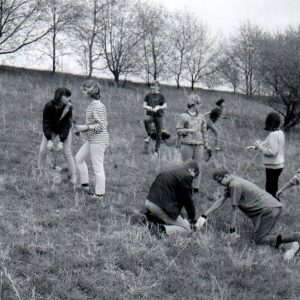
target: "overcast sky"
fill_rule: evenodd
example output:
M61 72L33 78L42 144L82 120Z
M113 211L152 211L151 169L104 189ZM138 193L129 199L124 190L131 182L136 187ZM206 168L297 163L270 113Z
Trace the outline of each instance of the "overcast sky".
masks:
M264 29L270 30L283 29L289 25L297 26L300 22L300 0L146 0L162 4L170 11L178 9L182 10L186 8L187 11L191 11L198 15L209 27L215 31L228 35L232 33L237 26L242 22L248 20L260 26Z

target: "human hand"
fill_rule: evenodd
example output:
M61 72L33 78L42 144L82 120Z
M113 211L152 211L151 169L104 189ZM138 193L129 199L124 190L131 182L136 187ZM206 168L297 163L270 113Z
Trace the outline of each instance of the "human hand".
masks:
M63 150L63 142L59 142L57 145L56 150L59 151Z
M260 142L262 141L258 140L254 142L256 143L254 144L255 148L255 149L259 148L260 144L262 143Z
M249 150L254 150L257 148L254 146L248 146L244 149Z
M54 149L53 143L52 140L48 140L47 144L47 148L49 151L53 151Z
M275 195L277 199L279 199L281 194L282 194L283 191L280 189L276 192L276 195Z
M199 231L201 229L206 222L207 218L202 215L202 216L198 218L196 225L196 227Z
M229 233L229 236L230 240L234 242L235 241L240 238L240 235L237 233L236 233L235 229Z
M160 108L159 106L156 106L151 110L156 113Z

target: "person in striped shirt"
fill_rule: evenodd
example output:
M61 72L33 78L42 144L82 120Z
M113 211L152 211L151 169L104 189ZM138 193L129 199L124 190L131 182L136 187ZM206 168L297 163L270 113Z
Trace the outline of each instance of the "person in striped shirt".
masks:
M98 199L102 199L105 194L105 178L106 180L104 169L104 156L105 150L109 143L109 136L107 130L107 120L106 109L104 105L100 100L101 94L100 86L95 80L89 80L83 83L82 90L87 96L88 101L90 102L86 111L86 123L83 125L75 125L75 132L87 132L87 140L78 151L75 158L76 164L79 171L81 186L84 190L90 191L88 170L86 162L87 158L90 156L95 177L95 193L92 194L92 197Z

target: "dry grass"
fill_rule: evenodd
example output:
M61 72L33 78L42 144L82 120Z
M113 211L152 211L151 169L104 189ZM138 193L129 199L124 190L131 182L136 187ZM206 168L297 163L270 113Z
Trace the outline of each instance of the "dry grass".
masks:
M46 73L2 70L0 78L1 87L0 143L1 147L0 184L1 199L0 208L0 271L0 299L208 299L299 299L300 291L299 256L288 266L282 259L282 253L266 247L257 247L251 243L252 225L240 213L239 220L241 240L231 245L226 234L229 224L229 205L218 211L204 230L189 237L165 238L157 240L143 227L130 225L129 217L132 211L140 209L152 181L159 170L180 163L180 155L174 145L174 139L167 145L162 145L162 156L160 164L150 156L142 155L144 131L142 120L142 100L146 90L143 86L130 84L127 88L116 88L108 82L103 82L104 90L103 100L108 110L111 144L106 154L107 196L103 204L93 201L81 193L75 192L66 181L57 186L37 171L37 150L42 137L41 114L45 102L51 98L56 87L65 85L73 91L76 119L83 122L86 103L81 99L80 88L83 78L60 75L52 76ZM216 154L202 169L202 191L196 200L198 215L212 204L211 196L218 188L211 178L213 167L223 165L264 187L264 172L259 155L243 151L244 147L264 136L263 122L269 108L238 95L200 91L204 101L203 110L207 111L220 96L226 97L228 119L220 122L224 151ZM164 87L163 91L167 97L169 109L166 116L166 127L175 137L175 127L178 114L185 109L185 99L189 91ZM286 206L280 222L281 231L299 230L299 206L296 189L292 189L283 200ZM299 139L298 134L294 133L287 137L286 167L281 178L281 183L287 180L298 168ZM74 139L73 152L77 151L81 142Z

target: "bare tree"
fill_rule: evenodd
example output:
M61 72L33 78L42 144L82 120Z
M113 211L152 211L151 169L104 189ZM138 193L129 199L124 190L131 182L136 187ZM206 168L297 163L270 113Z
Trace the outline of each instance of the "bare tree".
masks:
M0 0L0 54L8 54L13 53L28 45L29 45L37 41L46 35L51 29L51 27L44 28L44 26L40 26L42 21L41 18L40 13L44 8L44 3L40 0Z
M96 68L95 64L98 62L102 54L101 49L100 36L103 29L103 21L105 9L106 7L111 5L115 0L86 0L77 3L77 8L80 12L80 17L76 18L73 24L72 30L74 34L74 43L75 47L79 48L81 59L87 62L87 73L89 77L92 76L93 72Z
M242 90L246 95L251 96L258 92L259 92L259 80L257 80L257 65L258 59L259 43L262 33L261 29L257 25L253 25L248 21L239 27L236 35L231 39L231 44L228 49L227 55L230 59L230 63L234 65L239 71L242 77L243 86Z
M224 83L229 83L232 87L235 94L240 83L240 72L237 66L236 58L229 53L228 53L225 48L225 51L218 63L218 72L219 76L223 79Z
M184 58L184 63L185 67L182 76L183 78L191 83L191 89L193 90L196 83L217 71L217 64L216 66L219 51L214 48L215 40L211 37L209 33L206 25L194 18L193 22L193 30L190 35L190 41L187 46L188 46L188 51Z
M140 57L140 63L143 67L146 73L146 80L149 85L151 79L157 80L161 74L162 75L166 68L169 57L169 47L167 39L167 22L168 14L163 6L158 6L145 2L141 2L135 6L138 12L139 24L144 32L143 36L142 45L142 51Z
M194 29L194 25L195 17L191 14L187 12L175 12L171 17L169 28L169 38L171 51L170 52L170 61L168 65L168 70L174 77L176 82L177 88L180 88L180 81L182 78L182 74L184 67L184 60L186 55L190 49L190 44L192 39L191 36Z
M264 84L272 88L273 93L270 104L273 108L283 115L284 119L284 123L283 127L287 131L296 125L300 123L300 51L300 27L297 29L290 28L283 33L277 33L273 35L269 34L265 34L260 43L260 50L259 67L261 79Z
M135 8L134 10L135 3L127 0L118 0L111 5L106 7L106 11L103 20L103 29L101 35L101 43L103 54L107 67L114 76L114 80L118 83L121 75L125 75L125 77L136 70L137 62L136 58L138 55L139 47L138 47L143 37L143 31L141 27L137 25L137 14Z
M52 28L48 35L41 40L39 50L42 54L41 58L47 57L51 59L52 63L52 72L55 73L56 69L57 60L59 56L68 54L66 52L67 47L66 42L71 24L76 20L74 19L78 16L78 12L74 6L71 0L58 1L60 0L47 0L46 6L43 14L43 18L47 26Z

